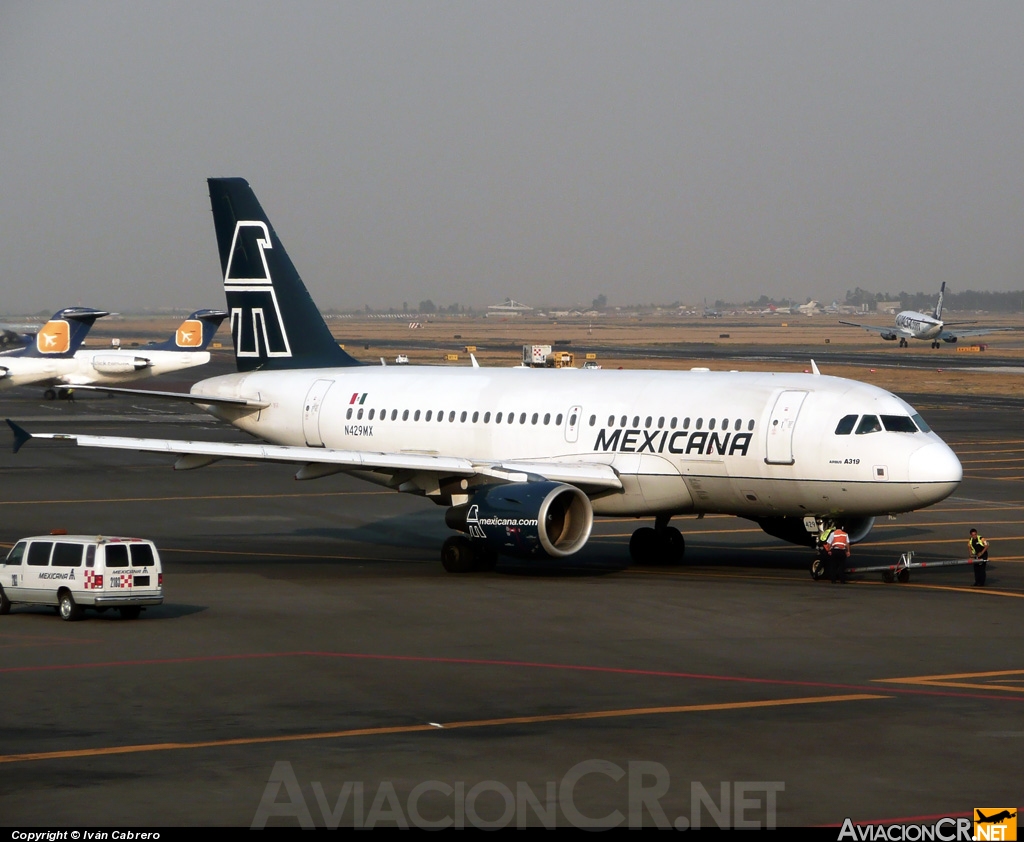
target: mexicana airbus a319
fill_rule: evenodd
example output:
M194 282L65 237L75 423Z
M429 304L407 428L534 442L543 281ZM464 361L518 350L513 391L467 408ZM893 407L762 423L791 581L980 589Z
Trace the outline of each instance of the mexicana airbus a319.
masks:
M571 556L587 544L595 516L648 517L654 524L635 530L628 548L639 562L680 562L685 539L669 520L675 516L723 513L751 519L773 536L809 547L822 522L842 524L854 540L864 539L878 516L915 510L939 502L955 490L963 474L956 455L909 404L886 390L851 380L805 373L418 367L362 365L337 345L246 180L208 180L238 372L202 380L187 394L161 394L193 403L264 443L228 443L26 432L14 424L17 447L32 437L71 440L81 446L165 453L177 456L177 469L199 468L225 458L295 463L301 481L343 472L398 491L420 495L446 508L445 521L456 533L445 542L440 556L447 571L460 572L492 566L500 554L539 562Z

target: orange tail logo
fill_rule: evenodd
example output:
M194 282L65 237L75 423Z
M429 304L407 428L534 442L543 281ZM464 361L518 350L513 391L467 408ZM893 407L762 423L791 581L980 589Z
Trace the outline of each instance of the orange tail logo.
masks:
M36 347L40 354L64 354L70 349L70 327L68 321L62 320L51 320L45 324L36 337Z
M183 322L176 332L176 345L183 348L193 348L201 346L203 334L202 323L198 320L194 320L190 319Z

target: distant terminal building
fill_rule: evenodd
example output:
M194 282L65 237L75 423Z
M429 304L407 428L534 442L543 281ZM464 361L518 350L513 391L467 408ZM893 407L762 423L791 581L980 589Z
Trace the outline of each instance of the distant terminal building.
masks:
M523 303L508 298L501 304L488 305L486 317L503 317L516 316L533 311L533 308Z
M877 301L875 307L876 311L879 312L894 314L898 312L902 309L902 305L901 301L898 300L894 301Z

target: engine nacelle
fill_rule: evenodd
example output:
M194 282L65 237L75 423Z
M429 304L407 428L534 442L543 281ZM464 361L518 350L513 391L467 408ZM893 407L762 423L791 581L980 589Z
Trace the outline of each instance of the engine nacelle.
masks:
M9 373L9 369L5 367L0 366L0 379L7 377Z
M796 545L811 547L816 545L817 533L808 532L806 527L804 518L796 517L770 517L754 519L764 532L772 536ZM867 537L875 522L875 517L860 517L862 518L838 519L834 523L842 526L849 536L851 543L857 543Z
M92 358L92 366L98 373L115 374L131 373L147 368L152 365L151 361L145 358L123 354L98 354Z
M894 333L881 333L881 338L887 341L894 341L899 337Z
M543 481L488 486L482 487L473 494L468 503L450 508L444 518L448 527L467 533L473 541L481 542L499 553L519 558L546 556L556 558L566 557L580 550L589 538L593 523L593 511L588 497L576 487L556 482Z

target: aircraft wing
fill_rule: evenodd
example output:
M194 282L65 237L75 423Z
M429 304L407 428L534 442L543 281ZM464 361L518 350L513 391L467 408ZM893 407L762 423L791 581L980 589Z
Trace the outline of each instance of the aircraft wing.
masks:
M221 405L225 406L248 407L256 409L270 406L269 402L243 398L235 398L204 395L193 393L184 393L139 389L86 385L64 385L56 388L61 389L72 389L76 392L88 391L172 400L187 402L202 405Z
M199 468L225 458L300 464L296 479L311 479L337 472L368 471L389 475L393 485L421 489L437 487L438 479L460 477L488 477L504 482L519 482L538 478L575 485L586 491L620 490L623 484L612 467L603 463L571 462L478 461L462 458L410 452L368 452L267 444L210 442L54 433L30 433L8 419L7 423L15 433L15 452L32 438L71 441L79 446L177 455L176 469Z
M966 330L943 330L939 338L947 342L951 342L961 338L986 335L991 333L1009 331L1014 329L1010 327L1003 327L1001 328L974 328Z
M838 323L847 326L852 326L879 333L880 335L887 336L894 338L901 335L910 337L912 335L910 331L894 326L882 326L854 323L841 320Z

